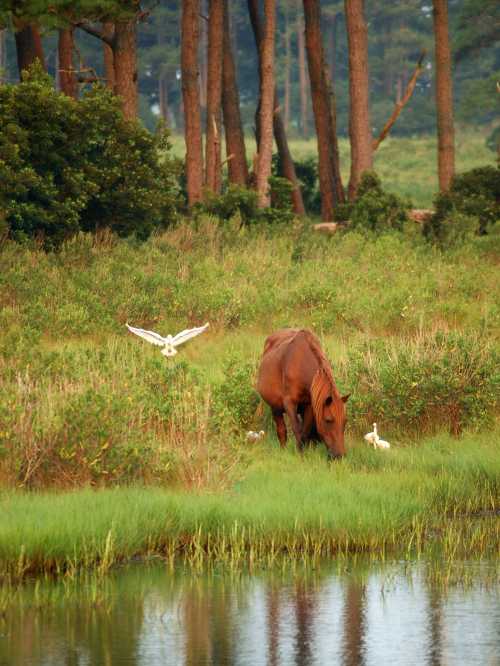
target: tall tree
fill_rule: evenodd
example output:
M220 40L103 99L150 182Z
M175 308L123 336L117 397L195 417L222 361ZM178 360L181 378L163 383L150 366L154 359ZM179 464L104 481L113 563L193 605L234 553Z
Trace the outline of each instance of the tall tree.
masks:
M68 96L76 99L78 95L78 84L75 70L73 66L74 34L74 29L72 26L59 29L58 40L58 52L59 78L60 90Z
M298 58L299 84L300 112L300 127L303 138L308 138L309 134L308 102L307 83L306 60L306 54L304 34L304 24L303 17L300 5L300 0L297 0L297 36Z
M348 42L349 64L349 95L350 99L349 120L349 128L351 151L351 169L349 187L349 196L351 200L355 198L358 185L363 172L372 168L373 162L372 136L370 123L369 100L368 53L367 27L363 10L363 0L345 0L345 11Z
M222 103L228 165L228 176L231 183L242 185L246 185L249 177L243 130L241 120L239 94L231 42L229 6L228 0L224 0L224 25L223 48L223 80Z
M221 108L222 86L224 15L224 0L209 0L209 7L208 45L207 68L207 103L206 126L206 164L205 183L208 189L213 192L219 192L221 185Z
M435 42L436 90L436 102L438 145L438 172L440 191L446 191L449 187L455 171L454 158L454 133L451 64L451 57L448 30L448 0L433 0L433 13Z
M37 25L32 22L26 22L21 18L14 16L13 21L15 33L16 51L18 64L19 76L21 77L22 71L28 68L38 59L41 65L45 68L45 58L39 30Z
M343 190L340 173L335 122L334 100L332 96L332 89L329 81L321 36L319 0L303 0L305 23L305 39L313 108L317 138L319 179L320 185L322 219L327 220L332 220L336 205L344 200Z
M289 180L292 185L292 200L294 212L298 215L303 215L305 211L299 182L296 175L295 168L288 145L285 130L279 109L279 105L276 87L274 85L273 98L273 110L272 119L274 136L276 141L281 169L281 175ZM260 153L261 131L261 114L262 84L263 74L262 70L263 62L262 58L263 38L264 33L260 17L257 0L248 0L248 6L257 49L259 56L259 76L261 83L261 91L257 108L256 119L256 134L258 149ZM272 136L271 138L271 151L272 149Z
M104 76L105 75L106 86L110 89L114 91L115 86L114 57L113 50L110 44L112 42L114 35L114 23L109 21L102 24L102 32L104 37L103 46Z
M256 180L256 185L259 207L264 208L270 206L269 178L271 174L271 167L273 140L273 123L275 90L274 67L274 43L276 19L276 11L275 0L264 0L264 9L265 21L260 51L260 69L261 73L260 88L260 137L258 149Z
M200 97L198 77L199 10L200 12L199 0L184 0L182 7L181 36L181 61L182 91L184 111L186 151L186 172L188 201L189 207L202 200L203 180L203 152L200 109Z

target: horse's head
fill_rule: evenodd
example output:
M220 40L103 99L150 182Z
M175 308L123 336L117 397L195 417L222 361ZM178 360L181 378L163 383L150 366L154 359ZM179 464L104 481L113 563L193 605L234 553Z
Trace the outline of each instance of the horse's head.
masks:
M318 432L327 446L330 459L342 458L345 454L345 449L344 434L346 422L346 413L345 404L349 397L349 395L341 397L338 394L326 396L320 409L320 414L316 414L316 425Z

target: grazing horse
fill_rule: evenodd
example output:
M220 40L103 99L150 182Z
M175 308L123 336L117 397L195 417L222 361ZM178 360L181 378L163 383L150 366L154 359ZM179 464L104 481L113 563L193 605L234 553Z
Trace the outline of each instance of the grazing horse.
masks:
M282 329L272 334L266 339L257 382L257 389L264 401L270 405L276 427L277 435L283 448L286 444L287 433L284 417L286 411L300 451L310 437L312 432L316 431L327 446L330 458L340 458L345 454L344 433L346 418L345 403L349 396L341 397L333 378L331 368L316 336L308 330Z

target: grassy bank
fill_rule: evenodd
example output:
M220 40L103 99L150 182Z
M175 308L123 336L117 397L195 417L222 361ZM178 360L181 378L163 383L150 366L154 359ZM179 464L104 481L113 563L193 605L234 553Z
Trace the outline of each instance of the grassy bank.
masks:
M96 566L103 572L117 562L134 556L158 553L171 557L180 555L193 565L208 560L236 564L249 563L270 565L283 555L295 558L331 556L351 552L371 552L383 559L388 552L414 557L438 540L445 557L499 554L498 508L500 465L498 431L485 435L464 436L459 442L448 436L434 437L414 446L396 445L388 452L375 452L357 444L345 462L327 467L322 452L312 450L302 459L293 451L278 451L265 442L253 449L250 467L241 479L222 492L198 493L148 488L118 488L98 491L86 490L61 494L4 492L1 497L0 572L18 577L34 572L75 571L82 566Z

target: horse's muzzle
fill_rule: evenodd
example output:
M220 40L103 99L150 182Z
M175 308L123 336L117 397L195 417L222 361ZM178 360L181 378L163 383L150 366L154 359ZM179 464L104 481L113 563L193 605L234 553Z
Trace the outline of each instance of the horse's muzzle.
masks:
M330 451L328 451L328 460L329 462L341 460L344 456L343 454L337 454Z

